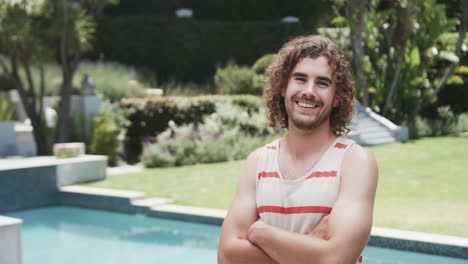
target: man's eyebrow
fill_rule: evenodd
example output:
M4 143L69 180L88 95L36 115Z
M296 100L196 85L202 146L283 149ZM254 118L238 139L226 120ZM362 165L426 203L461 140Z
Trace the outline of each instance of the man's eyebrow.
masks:
M333 82L331 79L325 76L318 76L317 79L323 81L327 82L328 84L332 84Z
M308 75L304 73L299 72L295 72L291 75L294 77L308 77Z

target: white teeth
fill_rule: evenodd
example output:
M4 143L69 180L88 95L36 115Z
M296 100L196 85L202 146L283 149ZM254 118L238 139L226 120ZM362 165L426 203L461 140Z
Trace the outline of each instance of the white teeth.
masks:
M298 102L298 105L302 107L309 108L315 108L319 106L315 105L314 105L302 102Z

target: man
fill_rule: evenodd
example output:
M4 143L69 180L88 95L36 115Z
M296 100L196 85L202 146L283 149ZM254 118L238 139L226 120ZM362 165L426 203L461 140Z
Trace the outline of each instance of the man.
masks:
M354 111L353 84L348 62L334 43L322 36L297 37L285 44L279 52L276 60L267 70L267 87L264 93L267 101L268 114L271 125L278 123L289 130L287 135L251 153L248 158L243 172L239 180L237 193L222 227L217 263L317 263L359 263L363 260L361 254L370 235L377 180L377 166L373 154L345 137Z

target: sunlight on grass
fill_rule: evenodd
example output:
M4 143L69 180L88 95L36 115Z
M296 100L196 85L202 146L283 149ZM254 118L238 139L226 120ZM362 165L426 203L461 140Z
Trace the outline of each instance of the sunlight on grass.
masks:
M396 143L371 147L376 156L379 166L379 180L374 215L374 225L377 226L468 237L468 196L466 192L468 188L468 174L466 170L468 162L468 137L443 137L441 138L428 138L406 143ZM242 169L243 161L229 162L170 168L149 169L142 173L111 176L103 181L85 184L89 186L144 191L147 197L166 197L174 199L176 204L215 208L228 209L234 195L238 177Z

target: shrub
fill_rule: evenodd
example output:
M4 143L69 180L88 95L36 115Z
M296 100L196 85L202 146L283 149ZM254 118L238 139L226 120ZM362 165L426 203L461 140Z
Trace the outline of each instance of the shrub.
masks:
M107 155L109 163L112 166L116 165L119 152L121 151L121 147L125 131L124 127L128 124L122 113L118 108L114 108L114 110L110 104L105 104L101 112L101 114L93 119L93 130L90 148L90 152L93 154Z
M183 139L176 137L170 141L162 141L152 144L146 144L143 151L142 160L146 167L159 167L178 166L202 163L209 163L226 161L244 159L253 150L272 141L277 136L270 136L264 137L246 135L238 131L221 136L216 136L210 135L211 139L207 140L201 140L196 138L202 133L195 133L192 139L187 138Z
M183 83L172 80L161 85L160 88L163 89L165 96L197 96L215 93L214 87L209 84L198 84L191 82L187 82Z
M142 159L146 167L178 166L199 163L207 163L243 159L254 149L263 145L270 141L278 135L274 129L268 127L268 123L264 114L257 112L250 114L242 108L232 104L216 103L216 112L206 116L196 130L193 124L178 126L173 122L170 122L169 128L158 136L155 144L146 144L143 153Z
M167 97L157 97L145 99L127 99L122 101L120 105L125 111L130 124L127 130L125 142L125 157L128 162L133 163L138 161L138 158L142 151L142 141L151 141L160 133L167 129L168 125L171 120L178 125L196 123L200 123L203 116L215 113L216 103L233 104L240 107L249 113L258 112L263 105L263 101L259 97L250 95L221 96L216 96L178 97L177 96Z
M0 121L12 120L15 114L15 108L13 104L11 104L7 96L0 92Z
M444 135L451 134L456 132L456 127L457 119L456 117L449 106L442 106L437 109L437 116L435 120L433 122L432 129L432 133L430 133L434 136L439 136Z
M265 72L269 65L273 63L276 58L276 54L267 54L261 57L253 64L252 69L255 73L262 75L264 75Z
M173 79L185 82L189 81L201 83L211 80L215 72L217 64L233 60L239 63L251 65L261 55L275 51L292 36L302 35L308 32L302 23L281 23L280 19L257 21L247 21L243 19L234 21L205 20L198 17L199 10L195 10L196 19L178 19L173 13L175 9L171 9L171 15L167 17L158 16L153 13L145 16L103 16L99 18L93 57L97 57L100 53L104 52L107 59L150 69L158 74L158 81L163 83ZM200 3L205 1L195 1Z
M149 145L145 145L144 151L142 157L142 161L144 165L148 168L159 167L168 167L175 166L175 159L172 154L166 151L162 151L162 147L160 145L156 144L147 144Z
M134 68L121 64L113 62L101 62L81 61L73 78L73 92L76 94L80 93L81 85L84 74L89 74L96 87L97 92L103 95L107 99L113 102L118 101L123 98L145 95L143 87L146 86L146 83L141 83L141 78ZM60 93L60 88L62 84L62 75L61 68L56 64L47 64L44 68L45 96L58 96ZM39 70L35 67L31 67L33 83L38 93L40 85ZM23 78L26 78L25 73L22 69L19 73ZM132 80L139 84L132 88Z
M160 133L167 129L169 121L172 121L179 125L191 123L199 123L203 116L214 112L215 105L213 101L210 97L201 96L188 98L182 97L155 97L147 99L133 99L123 100L120 105L125 112L130 124L127 129L125 144L125 157L128 162L133 163L138 161L138 158L142 151L142 141L146 138L151 137L155 137Z
M265 84L262 76L258 74L247 68L243 68L236 65L230 62L226 67L217 69L214 77L214 81L219 93L224 94L255 94L260 95L263 91Z
M456 131L459 133L464 132L468 132L468 113L463 113L459 115L457 119L457 126Z
M103 95L107 99L113 102L119 101L123 98L134 97L140 97L146 95L143 86L146 86L140 82L140 77L134 68L121 64L113 62L98 62L96 63L88 61L84 61L79 64L74 80L74 87L81 87L81 82L85 73L90 75L96 87L97 92Z
M430 136L431 134L431 129L428 121L427 118L421 117L422 116L417 116L413 125L413 127L410 127L409 131L410 135L409 134L410 138L415 139L422 137Z

